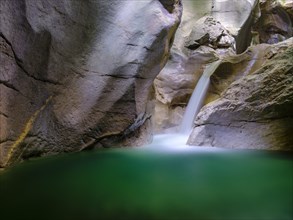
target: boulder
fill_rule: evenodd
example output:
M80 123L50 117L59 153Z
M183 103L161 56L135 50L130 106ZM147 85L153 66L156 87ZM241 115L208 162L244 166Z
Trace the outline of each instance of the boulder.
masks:
M293 53L293 37L288 40L275 45L264 45L266 53L263 59L263 63L257 70L246 75L233 82L221 95L220 98L204 106L198 115L195 121L195 126L188 140L188 145L205 146L212 146L228 148L235 148L275 150L293 150L293 139L292 135L293 125L293 65L292 61Z
M166 63L176 30L180 21L182 9L180 0L166 1L159 0L135 1L120 1L110 0L106 1L46 0L1 0L1 13L0 18L1 38L0 111L0 168L30 157L104 147L140 145L151 141L150 118L150 112L148 104L150 88L154 79Z
M195 23L190 35L189 35L187 41L186 39L185 47L189 49L194 50L198 48L203 45L208 46L214 49L225 48L230 48L228 47L234 48L235 46L235 41L233 37L221 24L220 22L216 20L211 16L204 16Z
M215 20L219 22L232 34L235 39L236 44L235 45L237 53L243 53L250 44L252 37L251 30L252 26L260 15L258 4L258 0L220 0L216 1L212 0L203 0L191 1L185 0L187 1L183 1L184 6L184 10L182 25L186 23L186 26L193 23L200 18L204 16L212 16ZM189 13L185 12L187 11L192 11ZM187 22L183 22L186 18ZM186 17L184 14L187 14Z

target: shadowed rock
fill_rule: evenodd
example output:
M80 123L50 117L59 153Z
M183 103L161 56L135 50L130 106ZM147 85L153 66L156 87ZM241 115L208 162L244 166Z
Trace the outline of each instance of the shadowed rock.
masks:
M149 129L149 108L147 104L150 87L155 77L165 65L174 36L181 17L181 6L180 1L174 1L166 6L159 1L120 1L110 0L104 1L48 0L1 0L1 37L1 62L0 87L1 91L0 112L0 166L5 166L29 157L103 147L140 145L151 141L151 133ZM172 7L172 11L167 12L165 7Z
M254 26L254 30L258 32L258 38L259 43L267 43L272 44L280 42L285 40L293 36L292 21L292 16L290 19L290 15L293 11L293 5L292 1L290 4L286 3L287 4L282 5L280 1L272 0L267 0L265 1L261 1L260 4L261 15L257 22ZM291 3L291 7L289 6Z

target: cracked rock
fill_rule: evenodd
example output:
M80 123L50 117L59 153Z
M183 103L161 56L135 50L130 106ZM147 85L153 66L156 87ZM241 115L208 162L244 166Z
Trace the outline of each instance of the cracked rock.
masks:
M78 151L91 147L138 146L147 143L151 140L150 124L148 118L141 118L140 115L149 115L149 93L153 80L166 63L176 30L181 18L182 8L180 0L168 1L159 0L133 1L119 1L113 0L99 1L51 0L1 0L0 26L1 40L0 56L1 60L0 71L0 126L0 167L5 167L27 158L59 153ZM5 140L14 140L11 142L1 142ZM106 137L119 137L114 139Z
M203 107L195 121L195 126L188 140L188 145L205 146L212 146L228 148L278 150L293 150L293 138L292 134L293 128L293 65L292 61L293 53L293 37L285 41L274 46L267 45L268 48L279 48L278 53L276 53L266 61L255 71L235 81L223 92L219 98Z

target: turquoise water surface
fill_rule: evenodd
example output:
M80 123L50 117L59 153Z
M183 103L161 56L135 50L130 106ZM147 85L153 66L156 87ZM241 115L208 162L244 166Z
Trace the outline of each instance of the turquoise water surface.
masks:
M28 161L21 164L0 172L0 207L1 211L0 218L4 220L23 219L38 219L42 220L67 219L85 219L161 219L228 220L292 220L293 212L293 189L292 154L252 151L239 151L215 150L208 148L194 148L187 150L174 150L174 148L160 150L132 148L134 149L109 149L87 152L83 152Z

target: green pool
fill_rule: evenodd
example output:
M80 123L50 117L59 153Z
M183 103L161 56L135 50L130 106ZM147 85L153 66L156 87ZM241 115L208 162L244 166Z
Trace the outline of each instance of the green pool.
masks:
M106 149L101 151L83 152L28 161L4 171L0 172L0 218L4 220L25 219L51 220L60 219L68 220L125 219L141 219L216 220L292 220L293 212L293 189L292 154L252 151L234 151L205 149L180 150L168 149L160 150L136 148L132 149Z

